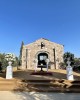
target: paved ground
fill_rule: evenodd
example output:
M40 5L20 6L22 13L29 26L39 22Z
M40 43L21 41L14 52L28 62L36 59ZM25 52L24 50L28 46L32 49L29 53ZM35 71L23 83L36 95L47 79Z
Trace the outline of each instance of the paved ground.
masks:
M42 92L44 93L40 92L41 93L37 92L16 92L4 91L0 91L0 100L80 100L80 93L54 93L50 92L52 93L48 93Z
M44 79L42 80L46 79L44 80L49 79L67 79L66 76L66 70L52 70L54 71L50 70L48 71L53 73L53 75L52 76L48 76L44 75L46 76L40 75L31 75L32 72L34 72L34 70L28 70L24 71L20 70L22 71L14 71L13 76L14 74L14 78L21 79L31 80L35 80ZM76 80L80 80L80 72L73 72L74 78Z
M44 79L42 80L51 79L66 79L66 70L60 70L62 69L58 70L50 70L48 71L53 73L53 75L52 76L48 76L44 75L46 76L40 75L31 75L32 72L34 72L34 70L28 70L22 71L24 70L17 70L19 71L15 70L13 73L13 78L17 79L21 79L32 80L37 80ZM80 72L73 72L74 78L76 80L80 80ZM5 80L6 74L7 73L0 73L0 79L3 79L4 78Z

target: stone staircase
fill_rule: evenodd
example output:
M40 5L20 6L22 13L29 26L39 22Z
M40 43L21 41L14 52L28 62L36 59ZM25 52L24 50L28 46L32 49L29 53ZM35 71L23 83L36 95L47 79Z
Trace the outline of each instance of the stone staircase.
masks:
M13 80L0 79L0 91L25 91L32 92L30 91L43 92L65 92L72 93L72 92L76 93L80 93L80 81L75 81L61 80L55 80L57 79L53 80L21 80L11 79Z
M24 83L22 84L25 84L23 88L24 89L27 91L31 91L42 92L73 92L80 93L80 81L75 81L61 80L27 80L29 81L26 80L21 81Z
M17 81L14 79L9 80L7 79L8 80L4 79L0 79L0 91L11 91L16 89Z
M63 89L64 87L67 91L72 92L80 93L80 81L76 80L78 81L74 80L76 81L70 81L66 80L62 83L64 84L63 87Z

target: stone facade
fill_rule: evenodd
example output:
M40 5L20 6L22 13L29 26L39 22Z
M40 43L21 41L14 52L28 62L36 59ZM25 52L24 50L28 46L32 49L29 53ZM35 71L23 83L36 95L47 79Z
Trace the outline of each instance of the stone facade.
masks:
M53 42L50 42L49 40L42 38L38 40L37 40L34 42L30 44L26 45L23 46L22 53L22 68L25 69L34 69L36 65L35 60L36 59L38 59L38 63L39 61L39 57L41 53L42 56L42 54L46 56L49 60L49 68L52 69L59 69L59 65L62 61L63 63L63 57L64 49L63 45L58 44Z

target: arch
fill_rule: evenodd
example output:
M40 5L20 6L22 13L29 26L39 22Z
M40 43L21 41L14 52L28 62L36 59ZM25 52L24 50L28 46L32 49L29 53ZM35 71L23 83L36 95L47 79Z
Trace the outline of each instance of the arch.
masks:
M49 58L49 53L47 52L41 51L36 54L38 61L38 67L42 67L41 66L45 68L47 67L46 59Z
M38 55L41 53L46 53L48 56L48 58L50 58L49 55L49 52L45 51L39 51L35 54L37 55L34 57L38 59Z

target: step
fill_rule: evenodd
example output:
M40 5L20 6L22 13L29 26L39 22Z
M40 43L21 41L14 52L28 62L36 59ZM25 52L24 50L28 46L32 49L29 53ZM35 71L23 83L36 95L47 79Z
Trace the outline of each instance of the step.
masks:
M10 90L14 89L15 86L16 88L16 84L8 84L4 83L6 84L0 84L0 90Z
M37 86L48 87L48 86L57 87L70 88L80 88L80 84L67 85L61 84L57 84L45 83L47 84L41 83L29 83L28 86L32 86L36 87Z
M36 87L38 86L35 87L31 86L27 88L31 91L43 92L54 91L60 90L62 89L58 87L57 86L55 90L55 87L50 87L52 86L45 88L47 87L41 87L43 86L39 87L41 86Z
M0 81L0 84L13 84L17 82L13 81L12 82L10 81L8 82L4 81Z
M72 85L67 85L66 88L74 88L79 89L80 88L80 84L74 84Z
M0 80L0 84L11 84L16 83L16 80Z
M55 85L45 84L47 85L35 84L28 84L27 87L32 87L30 86L35 87L44 87L42 88L47 87L45 88L50 87L62 87L62 86L54 84Z
M22 82L50 82L52 80L22 80Z
M44 87L29 87L29 91L42 92L59 92L66 93L64 92L69 93L80 93L80 88L79 90L77 89L67 89L58 87L54 88L56 87L46 87L48 88Z
M4 91L13 90L15 89L17 84L17 80L14 79L10 80L6 79L8 80L4 79L0 79L0 91Z
M72 84L72 81L64 80L23 80L19 82L18 83L19 87L17 88L16 89L16 90L23 91L30 91L43 92L69 92L67 93L71 92L69 93L73 92L76 93L80 93L80 91L79 87L78 88L74 88L77 84L77 83L74 82L74 84ZM70 86L71 85L75 86L71 88L67 86ZM80 84L78 82L78 86L79 86ZM69 84L66 84L67 83Z
M65 80L61 83L73 83L71 84L76 83L80 83L80 79L79 81L77 80L72 81L68 80Z
M11 85L7 86L0 86L0 91L6 91L11 90L15 90L15 86L14 85Z
M13 82L17 80L14 79L0 79L0 83L1 81L6 82Z
M22 80L22 82L53 82L66 83L80 83L80 81L76 81L64 80L54 79L56 80Z
M73 82L69 83L71 82L64 82L63 84L64 88L80 88L80 83L75 83L77 82L71 83Z

